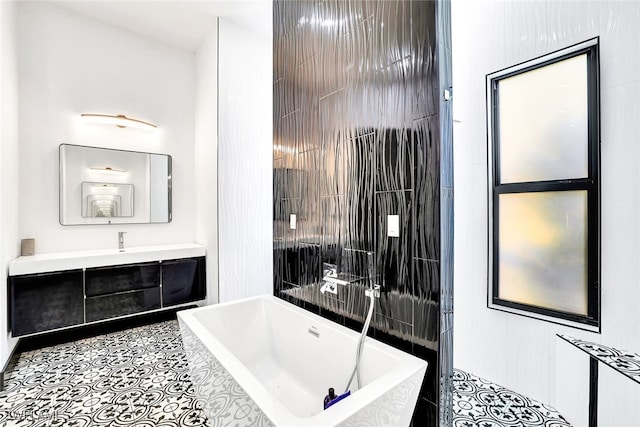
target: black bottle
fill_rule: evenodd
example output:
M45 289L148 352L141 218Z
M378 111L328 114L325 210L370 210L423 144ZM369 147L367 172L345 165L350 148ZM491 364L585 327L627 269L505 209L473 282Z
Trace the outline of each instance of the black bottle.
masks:
M332 400L336 398L335 392L333 388L329 388L328 391L328 395L325 396L324 401L324 409L327 409L328 406Z

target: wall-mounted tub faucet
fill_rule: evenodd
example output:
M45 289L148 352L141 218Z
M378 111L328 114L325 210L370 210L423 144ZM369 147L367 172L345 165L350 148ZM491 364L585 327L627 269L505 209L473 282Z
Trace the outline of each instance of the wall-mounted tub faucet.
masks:
M375 267L374 252L367 252L367 259L368 281L369 289L365 290L365 296L371 296L370 293L372 293L375 298L380 298L380 286L377 282L377 276L375 271Z
M126 234L126 232L118 232L118 248L120 252L124 252L124 234Z

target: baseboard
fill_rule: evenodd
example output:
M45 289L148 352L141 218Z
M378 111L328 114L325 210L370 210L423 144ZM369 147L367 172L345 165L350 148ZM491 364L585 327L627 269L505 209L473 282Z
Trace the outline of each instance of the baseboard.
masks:
M17 361L18 356L21 350L19 352L19 348L21 345L22 340L19 338L11 353L5 363L0 374L0 392L4 390L5 386L5 375L13 370Z

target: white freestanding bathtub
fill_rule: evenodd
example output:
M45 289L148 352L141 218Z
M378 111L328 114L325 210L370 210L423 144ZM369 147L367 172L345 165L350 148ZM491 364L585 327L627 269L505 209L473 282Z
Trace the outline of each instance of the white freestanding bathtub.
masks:
M425 361L367 337L361 361L362 388L357 390L353 381L350 396L323 411L323 400L330 386L340 395L344 390L354 366L358 333L272 296L261 296L238 301L186 310L178 313L183 342L197 396L212 426L367 426L409 426L427 365Z

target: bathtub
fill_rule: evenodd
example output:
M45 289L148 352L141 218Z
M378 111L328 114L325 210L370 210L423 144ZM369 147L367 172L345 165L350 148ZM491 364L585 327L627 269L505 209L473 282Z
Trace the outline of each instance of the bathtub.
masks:
M354 426L409 426L427 365L425 361L370 338L366 340L361 362L362 387L358 391L353 382L350 396L323 411L323 399L331 386L340 394L344 391L354 365L358 333L272 296L261 296L233 302L197 308L178 312L179 324L196 396L212 426Z

